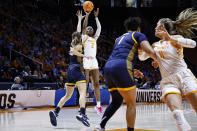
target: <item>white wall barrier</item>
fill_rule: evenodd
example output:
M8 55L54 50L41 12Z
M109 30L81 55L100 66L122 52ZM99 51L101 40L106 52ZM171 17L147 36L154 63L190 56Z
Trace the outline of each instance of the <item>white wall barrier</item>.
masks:
M53 106L57 105L57 104L61 98L65 93L65 91L63 90L56 90L58 91L52 90L14 90L10 91L6 90L4 91L0 91L0 109L3 109L16 107L20 106L25 107L36 107ZM161 90L137 90L137 94L136 101L137 103L144 102L161 102L161 98L162 94ZM105 89L101 89L102 104L107 105L109 104L110 98L110 93ZM76 100L76 95L71 98L72 99L74 100L69 100L72 102L71 105L76 105L75 98ZM92 95L92 99L95 99L94 95L93 97ZM70 103L65 103L68 104L67 106L69 106L69 104Z
M162 102L161 98L162 94L161 90L139 90L137 89L136 103L137 102Z
M0 91L0 109L4 109L9 108L21 106L24 107L31 107L48 106L54 106L55 94L55 90L21 90L9 91L5 90L7 91Z

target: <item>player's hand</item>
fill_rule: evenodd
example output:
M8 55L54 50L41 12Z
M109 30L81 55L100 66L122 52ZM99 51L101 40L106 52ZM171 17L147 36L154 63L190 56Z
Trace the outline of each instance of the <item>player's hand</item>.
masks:
M85 16L82 15L82 11L80 10L78 10L76 14L76 15L79 17L77 18L82 20Z
M87 55L83 56L88 59L93 59L93 57L91 56L85 56Z
M91 12L85 12L86 16L89 16Z
M96 16L97 18L99 13L99 9L98 7L96 11L94 11L95 18Z
M158 28L157 33L157 34L164 37L166 41L167 40L170 40L171 38L171 37L166 29L164 25L162 25Z
M70 47L69 55L70 53L70 55L74 55L74 48Z
M78 51L72 47L70 47L70 49L69 54L72 55L78 55Z
M155 69L159 67L157 66L159 66L157 61L153 60L155 61L152 61L152 65Z
M143 78L144 76L142 72L140 70L134 69L134 77L139 78Z

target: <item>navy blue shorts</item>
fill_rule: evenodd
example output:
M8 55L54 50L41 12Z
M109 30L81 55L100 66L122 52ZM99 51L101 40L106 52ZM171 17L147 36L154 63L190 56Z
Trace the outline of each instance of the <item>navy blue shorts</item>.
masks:
M104 76L106 84L108 85L109 91L119 90L121 91L125 91L130 90L136 87L135 85L133 73L132 68L132 63L126 60L122 59L115 59L117 60L113 60L107 61L107 62L104 69Z
M84 76L84 71L82 67L76 64L76 66L74 63L73 65L69 65L69 67L67 73L67 81L66 85L69 86L74 86L79 83L85 83L86 81L85 74Z

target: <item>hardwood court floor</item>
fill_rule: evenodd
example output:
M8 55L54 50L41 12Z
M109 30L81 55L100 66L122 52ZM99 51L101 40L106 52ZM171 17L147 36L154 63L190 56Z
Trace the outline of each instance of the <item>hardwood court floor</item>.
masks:
M0 131L93 131L94 127L100 122L101 117L97 115L93 107L87 109L87 114L90 120L91 127L86 127L77 121L75 117L78 113L78 108L69 108L67 107L62 109L59 115L57 127L51 126L48 113L52 108L37 109L19 110L18 109L6 111L0 111ZM170 112L164 104L138 104L136 108L137 110L135 129L135 131L177 131L172 117ZM126 125L125 114L126 106L122 105L121 107L108 123L106 127L106 131L126 131ZM184 114L191 126L193 131L197 131L197 114L193 111L188 103L184 103ZM105 111L105 106L104 109Z

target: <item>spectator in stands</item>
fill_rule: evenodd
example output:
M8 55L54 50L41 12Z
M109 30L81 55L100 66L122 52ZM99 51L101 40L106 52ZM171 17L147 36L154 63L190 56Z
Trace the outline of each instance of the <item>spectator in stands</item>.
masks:
M40 68L40 65L37 65L36 69L34 70L33 75L36 79L42 79L43 78L43 74Z
M22 79L21 78L17 76L17 77L14 78L14 82L16 82L11 86L11 90L24 90L25 88L22 83Z
M65 81L64 80L63 76L60 76L58 80L57 78L57 89L59 89L63 90L64 88Z
M11 74L10 69L9 71L6 67L4 70L3 68L1 75L1 79L6 80L12 79L13 78Z
M31 75L31 70L29 66L25 66L24 70L21 72L21 76L24 77L32 76Z

